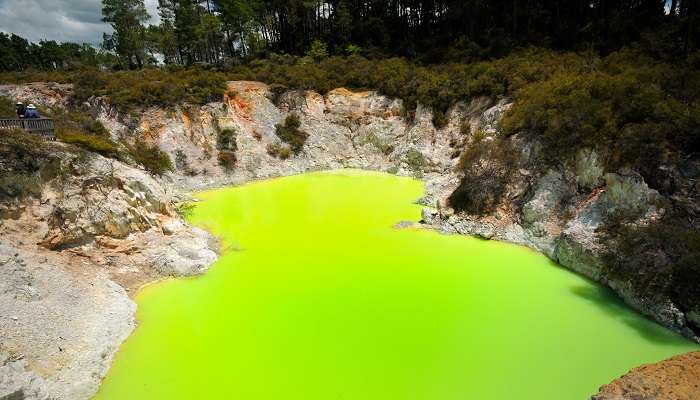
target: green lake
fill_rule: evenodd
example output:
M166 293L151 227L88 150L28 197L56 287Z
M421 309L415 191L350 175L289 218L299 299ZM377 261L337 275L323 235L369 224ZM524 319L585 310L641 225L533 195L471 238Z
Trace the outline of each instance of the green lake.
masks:
M419 221L421 207L413 203L424 193L421 181L352 169L301 175L201 193L190 222L207 229L222 239L224 250L221 259L203 277L169 280L145 287L137 297L139 326L119 351L96 399L131 400L226 399L255 400L539 400L586 399L603 385L637 365L657 361L699 347L632 312L605 289L557 266L539 253L514 245L460 236L449 236L418 228L394 229L399 221Z

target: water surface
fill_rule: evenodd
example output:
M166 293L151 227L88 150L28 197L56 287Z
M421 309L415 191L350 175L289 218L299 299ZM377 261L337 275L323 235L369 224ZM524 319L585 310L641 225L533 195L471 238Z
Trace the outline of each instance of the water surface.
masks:
M359 171L346 170L302 175L203 193L191 220L222 238L226 251L218 263L202 278L170 280L147 287L137 296L139 327L123 346L96 399L174 400L187 399L296 400L513 400L586 399L601 386L640 363L653 362L698 347L630 311L605 290L557 266L538 253L513 245L458 236L447 236L423 229L393 229L397 221L418 221L421 208L413 203L423 193L422 183L410 179Z

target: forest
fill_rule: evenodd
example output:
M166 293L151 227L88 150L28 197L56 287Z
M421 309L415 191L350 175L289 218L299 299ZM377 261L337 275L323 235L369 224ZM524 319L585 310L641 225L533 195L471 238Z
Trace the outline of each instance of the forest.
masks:
M0 33L0 71L57 70L94 66L112 69L133 69L151 65L201 65L230 66L277 54L321 56L359 54L369 58L404 57L424 63L467 62L502 57L519 48L531 46L574 51L594 49L604 55L634 43L644 46L660 58L677 58L689 55L700 45L700 2L693 0L574 0L564 2L553 0L325 0L159 0L158 16L149 15L142 0L103 0L103 21L112 26L112 33L104 35L99 50L87 44L59 43L50 40L32 43L16 35Z

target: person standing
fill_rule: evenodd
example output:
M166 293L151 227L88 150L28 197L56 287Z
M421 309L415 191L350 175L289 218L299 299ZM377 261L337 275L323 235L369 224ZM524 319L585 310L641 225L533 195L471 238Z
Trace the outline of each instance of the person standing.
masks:
M17 102L16 105L16 112L17 118L24 118L25 116L26 109L22 102Z

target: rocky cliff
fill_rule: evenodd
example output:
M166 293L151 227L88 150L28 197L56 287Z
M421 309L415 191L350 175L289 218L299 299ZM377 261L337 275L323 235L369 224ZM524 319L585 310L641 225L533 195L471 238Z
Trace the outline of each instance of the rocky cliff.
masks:
M57 185L47 185L37 200L7 208L0 233L0 266L10 272L12 289L3 289L0 299L0 334L6 338L0 347L8 374L0 387L23 391L26 398L88 399L103 375L117 346L133 328L133 304L127 293L142 284L163 276L199 273L215 259L210 238L205 233L187 226L173 210L173 200L192 190L323 169L362 168L418 177L426 181L423 222L445 232L474 235L522 244L537 249L568 268L611 287L634 308L694 340L699 340L698 310L682 309L668 298L644 298L623 278L612 278L605 273L604 253L614 250L615 242L605 240L598 230L611 215L633 213L639 224L654 220L665 212L661 196L632 171L604 171L595 152L584 151L558 168L542 168L537 161L538 145L517 136L508 139L517 153L513 176L505 187L502 199L492 212L475 215L454 211L449 200L464 178L457 168L461 153L478 138L487 142L497 135L499 118L511 107L507 100L496 101L481 98L454 106L448 114L448 125L435 130L430 110L419 106L409 122L403 114L401 102L370 92L353 92L338 88L323 96L310 90L278 93L259 82L230 82L223 102L169 109L151 108L127 115L119 113L106 99L92 98L86 105L107 128L115 141L125 143L141 140L160 146L176 164L176 171L158 179L137 168L95 155ZM0 94L61 108L70 89L63 86L27 85L0 87ZM301 153L281 156L278 150L286 146L276 134L276 125L292 112L300 117L300 129L309 135ZM234 152L233 162L223 167L219 158L223 133L234 138L224 151ZM75 160L67 159L61 162L73 165ZM58 311L59 319L48 318Z
M0 207L0 388L1 399L88 399L95 393L119 346L135 327L135 305L130 296L142 285L165 277L200 274L216 260L216 241L206 232L186 225L173 208L173 191L171 183L157 180L144 171L117 161L61 144L36 141L29 137L5 135L0 142L0 175L6 187L28 187L35 192L21 201L3 198Z

